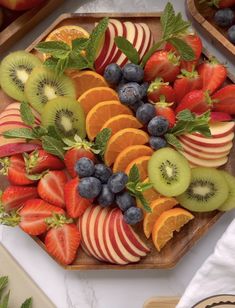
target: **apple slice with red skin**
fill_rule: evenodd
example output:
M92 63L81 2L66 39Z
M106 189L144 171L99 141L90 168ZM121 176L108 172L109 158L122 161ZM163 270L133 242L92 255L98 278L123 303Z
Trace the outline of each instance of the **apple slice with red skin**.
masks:
M205 167L212 167L216 168L221 166L227 163L228 159L228 157L226 156L221 158L215 159L203 159L197 158L185 152L178 151L189 161L189 162L195 165Z
M227 113L223 112L212 111L211 113L211 117L210 122L216 122L231 121L232 119L231 115Z
M229 134L223 137L217 138L208 138L196 136L192 134L188 134L184 135L184 138L189 141L196 144L203 146L212 147L219 147L223 146L232 141L234 137L234 133L229 133Z
M140 55L140 59L142 59L145 54L150 48L152 45L153 39L152 34L147 24L145 23L140 23L141 27L144 29L145 35L145 43L142 53Z
M234 131L234 122L217 122L215 123L211 123L210 126L211 136L212 134L213 138L218 138L226 136L232 132ZM201 137L202 135L198 133L194 133L193 135Z
M21 119L20 111L16 109L8 109L10 110L6 110L1 113L0 114L0 118L1 122L3 120L7 120L5 121L9 120L8 117L18 117L17 121L18 120L22 122L23 122L22 117ZM38 125L40 125L41 121L35 117L35 123Z
M99 73L98 68L103 64L105 57L106 59L107 51L114 42L111 41L111 34L110 27L112 27L109 22L108 27L105 33L103 45L100 50L100 52L97 57L95 61L95 68L98 73Z
M8 115L10 116L5 116L2 118L0 118L0 126L8 123L20 123L24 125L25 125L23 121L22 120L20 115Z
M15 143L8 143L0 146L0 158L13 155L16 154L20 154L26 152L31 152L35 150L36 149L40 149L41 147L39 144L27 143L26 144L24 139L24 143L20 141L22 140L21 139L17 139L17 144L16 142L15 139L11 139L12 142L15 142ZM0 144L2 144L1 141Z
M0 127L0 135L4 134L3 133L3 132L14 129L23 128L29 128L29 127L19 122L6 122L8 123L1 124Z

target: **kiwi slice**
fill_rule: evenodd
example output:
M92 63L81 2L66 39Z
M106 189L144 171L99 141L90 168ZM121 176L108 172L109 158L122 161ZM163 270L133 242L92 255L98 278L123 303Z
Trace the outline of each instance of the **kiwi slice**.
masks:
M41 118L41 122L44 127L54 126L59 134L63 136L68 138L72 137L76 134L80 136L83 140L86 134L85 123L85 115L83 109L78 101L72 98L66 97L59 97L47 102L43 110Z
M223 211L227 211L231 210L235 208L235 177L234 177L227 172L225 171L220 171L220 172L223 176L224 177L226 182L228 186L229 191L228 196L224 203L218 208L218 210Z
M42 113L44 107L47 102L59 96L64 96L69 97L76 98L76 94L75 87L73 82L70 78L63 74L59 75L55 72L45 67L41 66L42 67L35 68L32 72L29 78L26 83L25 88L25 93L28 100L31 105L40 113Z
M189 210L197 212L207 212L212 211L220 207L224 203L228 196L229 191L228 186L222 174L217 169L213 168L202 167L198 167L191 170L192 176L190 184L186 191L184 193L177 197L177 199L181 205Z
M24 51L17 51L12 53L11 53L2 60L0 67L0 84L3 91L11 97L19 101L26 101L26 97L24 92L25 86L26 81L28 80L29 76L34 68L41 65L41 61L35 56L31 54Z
M190 182L191 174L191 170L188 161L179 153L175 150L170 148L163 148L158 150L154 153L149 161L148 166L148 174L150 181L153 185L156 190L161 194L165 196L176 196L182 194L187 188Z

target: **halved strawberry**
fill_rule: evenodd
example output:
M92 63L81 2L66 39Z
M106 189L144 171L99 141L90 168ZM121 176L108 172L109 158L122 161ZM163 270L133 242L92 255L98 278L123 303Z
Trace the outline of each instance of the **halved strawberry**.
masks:
M76 218L80 217L91 204L91 201L80 196L77 189L79 181L78 177L77 177L67 182L64 188L64 192L65 204L68 215L72 218Z
M203 85L202 84L202 89L205 91L210 91L210 94L213 94L216 90L220 88L225 81L227 77L227 71L224 65L220 64L217 59L213 58L212 58L208 61L200 64L197 69L200 76L201 76Z
M45 219L52 216L54 212L55 213L60 214L64 214L64 210L58 207L52 205L40 199L30 199L24 203L24 207L21 209L19 213L20 217L20 221L19 225L23 231L31 235L38 235L42 234L47 231L48 226L45 222Z
M153 105L157 106L156 107L156 115L159 115L164 117L168 120L170 128L172 128L175 124L176 119L174 109L173 111L172 107L174 103L173 102L171 103L166 102L164 97L161 96L159 101Z
M213 106L213 110L215 111L219 111L227 113L231 115L235 115L235 84L230 84L232 85L228 85L217 91L212 97L213 100L215 100L215 102Z
M173 52L161 51L163 50L159 51L156 51L148 60L145 66L144 71L144 80L148 82L150 82L154 80L158 77L162 78L165 82L173 82L176 78L180 71L180 64L179 59Z
M65 166L63 162L57 157L53 155L46 152L46 151L42 149L40 150L36 150L30 153L31 154L24 153L24 157L27 173L32 174L40 173L46 170L59 170L64 169Z
M81 237L77 227L75 224L71 223L71 220L66 219L65 215L54 215L53 218L46 219L52 229L47 232L45 239L45 243L46 249L50 255L54 258L60 263L64 265L67 265L72 263L76 257L77 251L81 241Z
M64 208L65 207L64 192L64 187L68 180L67 176L64 171L49 171L49 172L42 176L42 177L39 182L37 187L39 196L45 201L53 205Z
M188 93L194 90L197 90L202 89L202 80L198 73L194 70L191 72L182 69L181 72L181 73L177 78L174 83L174 87L176 100L177 103L180 103L184 96Z
M161 96L163 95L165 97L165 101L168 102L174 102L175 100L175 94L174 89L170 86L168 82L164 82L162 78L158 78L152 82L151 83L149 86L147 93L148 100L154 103L159 101Z

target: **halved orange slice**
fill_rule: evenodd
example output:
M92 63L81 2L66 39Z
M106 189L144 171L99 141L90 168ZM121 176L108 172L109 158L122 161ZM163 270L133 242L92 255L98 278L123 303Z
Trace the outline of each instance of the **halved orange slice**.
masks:
M101 102L106 101L114 100L118 101L119 98L118 97L117 93L112 89L108 87L94 87L96 88L92 88L83 93L78 99L78 100L83 108L86 116L90 110L97 104Z
M195 217L188 211L184 209L180 208L175 208L167 211L163 212L160 216L156 221L153 227L152 234L152 239L155 246L158 251L160 251L173 236L174 231L175 231L179 232L181 228L191 220Z
M126 128L119 131L112 136L109 141L107 145L104 157L105 163L109 166L111 166L114 162L118 154L127 147L131 145L142 145L148 143L149 139L149 137L147 133L141 130L133 128Z
M121 114L127 114L131 115L132 113L130 109L119 102L120 101L109 101L101 102L96 105L91 109L87 115L86 122L86 127L87 135L91 141L92 140L93 140L101 129L103 125L107 120L116 115Z
M142 156L135 159L129 163L125 170L125 173L128 174L130 173L131 168L135 165L136 165L139 171L140 176L140 180L143 181L148 175L148 162L151 157L150 155L146 156Z

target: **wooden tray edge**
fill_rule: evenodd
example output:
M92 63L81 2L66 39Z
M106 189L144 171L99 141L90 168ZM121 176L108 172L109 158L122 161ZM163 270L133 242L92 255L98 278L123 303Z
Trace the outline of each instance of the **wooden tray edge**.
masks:
M192 17L196 20L199 25L205 29L207 33L211 36L232 54L235 55L235 46L222 34L210 23L200 14L195 5L195 4L194 0L186 0L187 7L188 11Z

